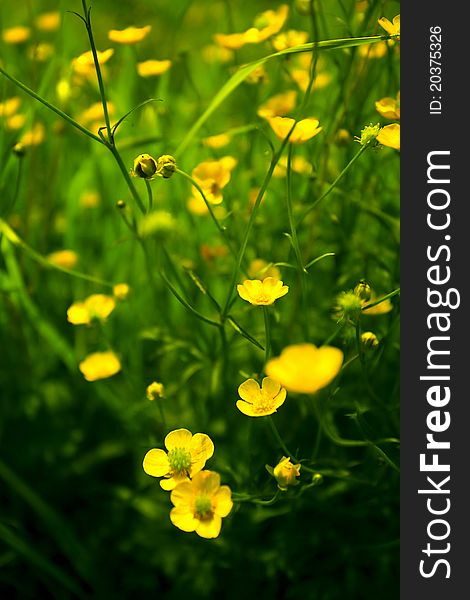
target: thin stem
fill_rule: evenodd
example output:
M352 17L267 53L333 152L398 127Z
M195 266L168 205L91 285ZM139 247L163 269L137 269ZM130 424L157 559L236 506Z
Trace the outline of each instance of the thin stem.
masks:
M129 172L126 167L116 147L114 146L108 146L115 159L132 195L142 214L146 214L146 209L134 184Z
M146 190L147 188L148 200L148 212L150 212L153 208L153 194L150 182L147 180L145 180Z
M269 308L266 306L262 306L263 311L265 330L265 367L269 359L271 350L271 334L270 321Z
M371 302L362 307L362 311L366 311L371 308L375 306L380 304L386 300L391 298L395 296L396 295L400 294L400 288L397 288L388 294L373 302Z
M274 436L280 447L288 458L290 458L296 463L301 462L296 458L294 454L290 452L283 440L273 420L271 415L266 416L266 422L268 423L271 430Z

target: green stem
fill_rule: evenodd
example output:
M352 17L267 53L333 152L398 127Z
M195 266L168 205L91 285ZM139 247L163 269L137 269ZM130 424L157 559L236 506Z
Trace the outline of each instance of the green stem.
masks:
M265 331L265 367L270 357L271 347L271 333L270 320L269 309L266 305L262 307L263 311Z
M113 144L112 146L108 146L116 161L127 184L132 196L139 208L142 214L146 214L146 209L134 184L129 172L126 167L116 147Z
M150 212L153 208L153 194L150 182L147 180L145 180L146 190L147 188L148 200L148 212Z
M400 294L400 288L397 288L388 294L373 302L371 302L362 307L362 311L365 311L383 302L388 299L392 298L396 295Z
M282 449L286 456L296 463L300 462L295 456L294 454L290 452L283 440L273 420L271 415L266 416L266 420L280 448Z

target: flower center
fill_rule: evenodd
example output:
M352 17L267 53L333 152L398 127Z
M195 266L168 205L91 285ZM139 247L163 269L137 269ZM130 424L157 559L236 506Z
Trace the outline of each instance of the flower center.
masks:
M172 470L177 473L181 473L188 470L191 465L191 455L189 451L185 448L174 448L169 452L168 457L169 463Z
M198 496L195 500L195 506L196 516L202 519L206 518L211 514L212 504L211 499L207 496Z

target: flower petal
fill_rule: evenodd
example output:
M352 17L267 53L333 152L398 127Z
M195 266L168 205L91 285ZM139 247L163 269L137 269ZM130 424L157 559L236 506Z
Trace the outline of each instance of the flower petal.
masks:
M154 477L161 477L169 473L170 468L167 455L163 450L159 449L150 449L146 454L143 461L143 468L146 473Z
M214 514L211 519L199 520L197 526L195 530L197 534L201 537L208 539L212 539L217 537L220 533L222 522L221 516Z
M215 494L213 500L215 505L214 512L217 515L221 517L226 517L230 512L233 506L233 503L231 497L231 491L229 487L224 485L220 487L218 491Z
M254 404L260 395L260 387L256 380L250 378L241 384L238 388L238 392L240 397L247 402Z
M174 525L183 531L188 532L194 532L199 525L199 520L195 518L193 514L183 507L174 507L170 512L170 519L173 524Z
M191 443L192 435L190 431L184 428L183 428L172 431L165 438L164 444L168 451L170 451L175 448L189 448Z

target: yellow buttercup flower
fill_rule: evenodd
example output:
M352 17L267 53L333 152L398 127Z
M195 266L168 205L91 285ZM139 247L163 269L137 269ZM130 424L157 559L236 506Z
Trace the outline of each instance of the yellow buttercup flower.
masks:
M43 31L54 31L59 28L61 22L61 18L60 13L56 11L42 13L35 18L35 24L37 28Z
M374 349L375 348L379 345L379 342L377 336L372 332L368 331L361 333L361 341L364 346Z
M162 383L157 382L153 381L146 389L146 396L148 400L153 401L157 399L158 398L163 398L164 396L164 387Z
M79 365L79 369L87 381L91 382L111 377L121 370L121 365L119 360L113 351L107 351L89 354Z
M165 477L160 482L160 486L167 491L172 490L179 484L192 478L204 468L206 461L214 454L214 445L208 435L200 433L192 434L189 430L182 428L170 432L165 438L164 443L168 453L160 449L151 449L144 455L143 468L146 473L154 477Z
M400 92L398 92L396 98L385 97L375 102L375 107L379 114L385 118L396 120L400 120Z
M296 478L300 476L300 472L301 464L293 464L290 459L291 458L283 457L274 469L273 474L277 481L279 489L283 491L287 490L288 487L296 485L299 483Z
M130 286L126 283L120 283L113 286L113 294L116 299L120 301L121 301L125 300L128 296L130 292Z
M147 61L139 62L136 67L138 74L142 77L147 77L158 76L168 71L172 64L172 60L145 60Z
M306 159L302 156L298 155L293 157L291 163L291 168L293 172L303 175L311 176L313 172L313 167L311 163ZM287 167L288 161L286 156L282 156L275 168L273 172L273 177L280 178L285 177L287 173Z
M149 180L154 179L157 175L157 169L158 167L156 159L150 155L146 153L141 154L134 159L133 169L131 173L135 177L141 178Z
M394 17L391 23L386 17L382 17L378 20L378 24L391 36L397 36L397 40L401 39L400 38L400 14Z
M267 119L277 116L284 116L293 110L296 103L297 93L294 89L289 91L274 95L261 105L256 113L261 117Z
M135 27L129 27L122 30L110 30L108 33L108 38L112 41L116 43L127 45L132 45L138 43L144 39L150 32L152 28L150 25L139 28Z
M72 62L72 66L75 71L76 72L83 75L88 75L94 71L94 61L92 51L90 50L73 59ZM98 62L100 66L105 64L111 58L114 53L114 49L110 48L104 51L97 51Z
M78 257L77 253L73 251L68 249L56 251L47 255L47 260L55 265L65 268L72 269L74 268L78 261Z
M388 297L387 299L369 308L363 308L362 312L367 315L377 315L386 314L393 309L393 305ZM362 306L364 307L375 302L379 299L373 293L368 301L362 301Z
M4 102L0 102L0 117L9 117L15 114L19 107L21 103L20 97L15 97L7 98Z
M84 191L79 198L79 203L82 208L93 208L99 205L101 201L101 198L99 193L95 191Z
M269 360L266 366L266 372L268 376L280 382L288 391L293 392L310 394L316 392L329 384L339 372L343 361L343 352L336 347L325 346L318 348L314 344L305 343L288 346L282 351L280 356Z
M358 47L358 52L361 57L369 59L381 58L387 54L388 50L388 43L384 41L381 41L370 44L365 44Z
M263 259L258 258L251 261L247 272L251 280L252 279L263 279L269 277L279 280L281 279L281 274L279 268L272 263L269 263Z
M293 69L290 74L292 78L302 91L305 92L309 86L310 80L310 69ZM319 72L315 77L312 87L312 90L316 90L321 89L328 85L332 81L332 77L330 73L324 72Z
M45 138L45 126L41 123L37 121L30 130L26 131L21 137L19 141L21 143L25 146L33 146L41 144Z
M220 477L218 473L211 471L201 471L195 475L192 481L181 483L172 491L170 498L174 506L170 513L171 522L182 531L189 532L194 532L202 538L210 539L218 537L221 531L222 519L229 514L233 506L230 487L220 484Z
M237 408L244 414L251 417L255 417L266 416L274 413L284 402L286 398L286 389L282 387L280 383L268 377L264 377L261 388L256 380L252 379L247 380L239 386L238 391L241 398L236 404Z
M241 284L237 285L237 290L241 298L249 302L253 305L260 306L272 305L276 300L282 297L288 293L289 289L281 280L270 277L265 277L262 281L257 279L253 280L246 280Z
M6 125L7 129L12 130L16 130L20 129L25 125L26 121L27 120L26 115L22 114L19 113L7 118L6 123Z
M400 124L392 124L386 126L382 128L377 136L377 141L383 145L400 151Z
M279 32L283 26L287 18L289 10L288 5L280 5L277 11L269 10L262 13L255 19L254 26L242 33L224 34L216 34L213 39L221 46L228 49L238 49L247 44L256 44L266 40L273 35Z
M102 321L105 321L114 309L116 305L116 301L113 297L102 294L92 294L83 301L73 303L67 310L67 319L71 324L76 325L84 324L88 325L95 319Z
M289 30L287 32L281 33L274 37L272 41L273 46L277 51L281 51L285 49L304 44L308 41L309 34L305 31Z
M220 134L207 137L202 140L203 145L210 148L217 149L221 148L225 146L230 142L231 138L228 134L224 133Z
M77 120L80 124L84 125L88 125L93 122L104 121L103 106L101 102L94 103L85 110L78 115ZM111 118L114 115L116 110L113 103L108 101L107 103L108 113Z
M213 204L220 204L223 199L222 190L229 182L231 178L231 172L236 164L236 160L232 157L228 156L218 160L208 160L201 163L194 168L192 172L192 178L196 181L203 191L207 201ZM193 194L196 198L199 194L197 189L193 187Z
M2 31L2 37L4 42L8 44L19 44L23 43L28 40L31 34L30 28L22 26L18 26L9 28Z
M317 125L319 125L319 121L314 118L308 118L297 122L293 131L289 139L290 143L300 144L305 142L317 135L323 129ZM278 138L284 141L295 122L295 120L291 118L278 116L268 119L269 124Z

